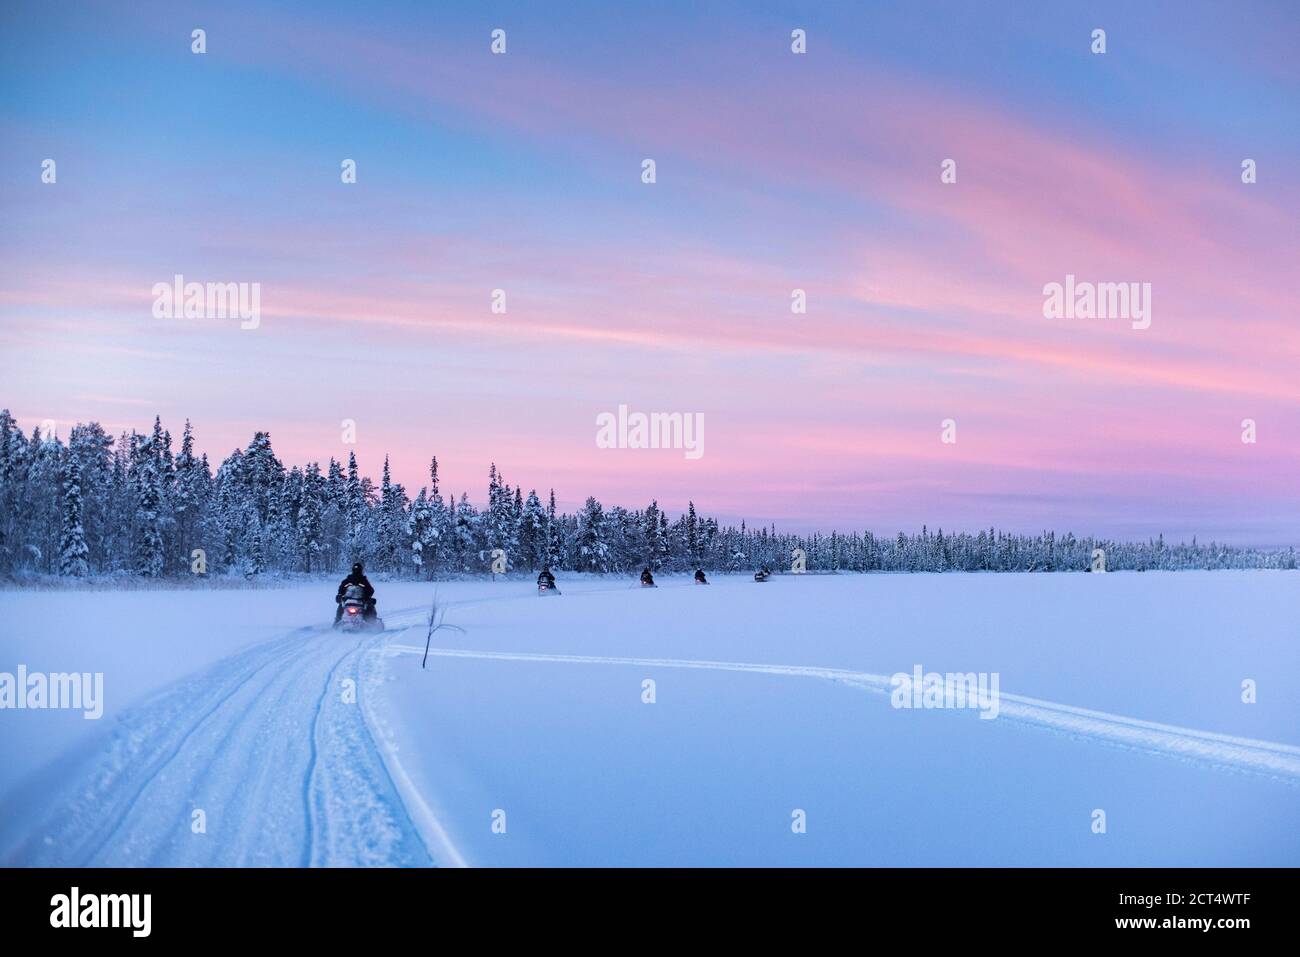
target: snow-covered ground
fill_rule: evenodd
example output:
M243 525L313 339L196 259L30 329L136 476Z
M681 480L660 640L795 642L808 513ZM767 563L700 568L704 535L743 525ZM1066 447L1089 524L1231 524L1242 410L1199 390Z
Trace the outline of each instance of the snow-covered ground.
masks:
M782 576L760 586L747 577L716 576L707 588L669 577L645 591L622 579L561 576L562 597L538 599L529 580L378 584L387 633L354 638L329 631L332 583L247 591L1 592L0 672L104 672L104 718L87 722L78 711L0 710L0 862L24 864L919 865L1300 865L1300 701L1292 690L1300 667L1300 576L1282 571L1145 574ZM889 675L924 671L997 673L999 717L982 721L978 711L892 708ZM424 670L424 612L436 586L450 628L437 633ZM1242 703L1244 679L1257 681L1258 702ZM1096 809L1106 812L1106 834L1092 832ZM801 810L807 833L790 826Z

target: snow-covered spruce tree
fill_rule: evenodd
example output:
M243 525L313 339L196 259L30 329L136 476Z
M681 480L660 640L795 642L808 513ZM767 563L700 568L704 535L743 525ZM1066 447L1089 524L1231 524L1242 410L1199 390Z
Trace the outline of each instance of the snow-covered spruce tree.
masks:
M605 535L605 519L602 505L590 495L578 517L578 531L575 543L579 570L600 573L609 572L609 550Z
M128 436L123 432L115 441L111 454L109 482L105 506L105 516L102 539L103 561L99 569L109 572L118 572L130 569L130 547L133 524L134 496L128 480L129 452Z
M653 571L657 571L661 568L662 556L660 521L660 511L656 500L652 500L651 504L644 511L643 529L644 551L644 565Z
M91 574L110 568L109 556L113 459L112 449L113 441L98 423L75 425L70 434L68 452L77 458L81 476L80 482L83 512L82 522L85 540L88 548L87 563Z
M604 507L604 535L607 546L609 570L614 573L639 572L645 565L643 558L644 551L643 514L638 510L629 510L617 505Z
M331 457L324 484L321 502L321 526L320 539L321 549L320 570L342 570L347 532L347 513L346 484L341 463Z
M672 541L667 514L660 510L659 515L658 555L656 561L656 566L665 570L672 570Z
M206 470L206 462L198 460L194 455L192 423L187 419L183 431L181 449L175 460L175 486L173 496L173 510L175 525L176 550L173 556L174 568L188 568L191 550L203 547L201 540L201 529L206 506L205 495L207 483L202 473Z
M393 527L392 486L389 458L385 455L381 476L378 513L375 517L376 529L376 542L371 556L372 570L393 572L395 563L394 544L397 534Z
M606 569L612 573L626 572L627 567L628 533L629 513L620 506L610 506L604 513L603 529L606 548Z
M246 519L244 525L245 537L241 547L241 554L243 558L243 574L247 577L258 576L266 571L266 562L267 546L264 529L257 510L255 501L250 498L243 501L243 508L246 514Z
M84 577L90 572L87 559L89 552L84 538L81 467L77 456L70 453L65 456L63 475L62 532L60 542L60 555L59 574L71 577Z
M546 562L546 532L547 522L546 513L534 488L529 494L523 506L519 533L521 559L531 571L535 571Z
M268 560L270 567L279 570L294 570L298 565L298 547L296 521L301 499L303 478L301 470L294 466L286 474L275 494L266 537L268 544Z
M511 555L517 555L521 548L524 503L521 485L514 488L514 493L509 512L509 525L508 530L511 543Z
M701 563L711 568L723 567L723 558L720 548L719 526L717 520L711 517L702 522Z
M455 510L454 547L459 571L482 571L486 569L480 558L483 552L481 541L481 516L469 501L467 493L462 493Z
M258 431L245 449L242 458L242 476L255 508L260 522L266 525L278 500L278 494L285 475L285 467L274 454L269 433Z
M362 561L369 566L375 566L377 556L379 552L379 521L381 514L381 502L380 491L369 476L362 475L360 481L360 490L361 498L360 513L361 523L356 554L350 561Z
M687 556L687 564L692 569L698 567L701 562L698 519L693 501L689 501L687 514L685 522L685 544Z
M669 550L669 556L665 562L665 568L669 571L679 572L685 569L689 560L688 556L686 526L686 515L681 515L670 527Z
M149 439L136 443L136 460L133 470L136 495L134 554L133 570L137 575L147 578L156 578L162 575L165 567L164 543L162 534L160 457L155 451Z
M432 521L432 516L427 499L427 488L422 487L411 507L407 517L406 534L410 542L410 562L414 569L417 577L423 578L428 576L424 568L424 552L426 540Z
M164 558L164 573L174 570L171 561L177 550L174 505L175 465L171 445L171 434L162 427L160 416L156 415L149 443L155 459L155 469L157 473L158 507L158 531L161 538Z
M53 432L45 436L37 427L27 442L19 501L16 527L17 563L20 568L51 574L58 572L58 557L57 550L61 517L59 507L63 449Z
M412 503L406 493L405 487L400 483L394 482L390 490L391 500L391 540L388 546L391 557L393 572L399 574L410 570L409 559L411 552L411 537L406 533Z
M17 515L22 486L26 440L8 408L0 411L0 573L9 573L15 569L17 558Z
M237 449L221 463L216 472L213 483L213 504L210 527L213 537L209 545L209 570L232 571L239 561L238 544L240 530L238 523L240 515L237 481L235 476L236 460L240 454Z
M733 572L738 572L748 567L749 563L749 557L747 553L749 534L746 527L746 523L742 520L739 530L728 536L727 570Z
M458 517L458 510L456 497L453 493L448 496L445 513L445 522L443 532L439 542L439 549L438 570L443 572L452 573L460 570L459 544L457 527Z
M445 544L449 537L449 524L447 507L440 492L437 457L432 456L430 466L430 484L427 502L430 515L428 531L421 552L425 573L431 578L443 570L444 555L446 551Z
M344 546L345 557L344 564L351 564L363 557L362 541L364 536L365 514L366 501L354 451L350 450L345 483L345 520L346 534Z
M547 510L546 533L546 555L545 562L553 571L564 567L563 532L561 523L557 511L554 488L550 488Z
M406 497L404 489L391 481L389 459L385 455L381 485L376 548L379 569L393 573L400 571L409 548L409 541L406 537Z
M296 532L297 564L304 571L309 573L322 570L321 556L323 551L322 532L325 487L326 483L322 476L318 462L312 462L308 466L303 478L302 489L298 507Z
M502 549L507 557L507 568L512 567L517 560L516 552L518 547L517 523L514 514L512 492L493 462L490 467L487 511L483 514L484 561L488 559L493 550Z
M489 482L487 500L485 508L480 514L480 528L483 547L479 556L479 561L485 561L489 550L495 547L499 536L500 512L500 492L496 472L495 463L491 463L489 469Z

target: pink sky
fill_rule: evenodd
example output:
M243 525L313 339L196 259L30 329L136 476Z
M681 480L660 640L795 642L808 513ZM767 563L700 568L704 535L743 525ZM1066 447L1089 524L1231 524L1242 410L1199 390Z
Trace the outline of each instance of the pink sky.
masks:
M798 530L1005 527L1277 543L1300 540L1300 320L1290 278L1298 260L1295 120L1270 112L1279 84L1296 92L1293 69L1253 70L1247 58L1201 62L1180 87L1167 47L1133 44L1093 58L1061 18L1058 60L1006 67L1025 74L1013 93L992 73L957 83L947 63L905 45L878 61L830 32L796 58L762 20L739 26L730 46L650 30L620 57L581 39L561 57L554 29L523 21L505 58L484 53L475 23L420 41L382 20L346 29L237 7L211 21L207 59L176 45L177 23L155 10L139 23L98 24L117 85L101 90L84 64L44 94L20 83L3 116L6 219L0 319L10 350L3 400L28 428L45 419L144 429L158 412L176 435L187 415L214 460L264 428L287 463L346 456L339 423L355 419L362 468L377 475L384 453L413 493L435 452L443 465L444 489L482 498L489 460L514 484L637 507L649 501ZM150 287L177 272L192 280L261 283L261 325L245 332L232 320L154 320ZM706 454L595 448L595 417L619 407L704 414ZM1151 283L1152 326L1136 331L1126 319L1044 319L1042 287L1070 273L1082 281ZM1206 71L1254 109L1206 96ZM53 67L78 48L51 26ZM58 157L58 184L40 184L39 161ZM341 158L358 160L358 184L339 183ZM1259 183L1240 182L1242 158L1259 161ZM808 314L790 313L791 289L807 290ZM657 160L658 183L639 182L642 158ZM489 312L492 289L506 289L508 313ZM957 444L940 443L941 420L957 420ZM940 183L940 162L957 160L958 183ZM1241 443L1242 419L1257 421L1258 443Z

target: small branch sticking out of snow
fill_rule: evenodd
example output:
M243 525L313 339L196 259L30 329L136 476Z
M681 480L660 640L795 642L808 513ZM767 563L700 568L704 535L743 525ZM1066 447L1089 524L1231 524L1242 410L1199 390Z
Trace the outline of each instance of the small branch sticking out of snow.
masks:
M431 645L432 634L441 629L453 630L464 634L464 629L458 626L445 623L445 609L439 606L437 590L435 589L428 618L428 627L425 652L422 664L422 669L426 668L429 649Z

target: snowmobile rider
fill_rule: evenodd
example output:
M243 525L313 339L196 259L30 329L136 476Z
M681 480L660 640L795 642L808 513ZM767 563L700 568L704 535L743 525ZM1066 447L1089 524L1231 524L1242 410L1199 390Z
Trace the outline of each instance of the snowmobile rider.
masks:
M708 584L705 574L703 569L696 569L694 576L694 581L698 584Z
M335 623L339 621L343 612L343 602L344 594L351 585L359 586L362 590L365 603L363 617L368 620L373 620L376 616L376 602L374 598L374 589L364 574L362 562L353 564L351 572L340 584L336 595L336 612Z
M640 578L640 583L644 586L651 586L655 584L650 570L647 566L641 573Z
M549 566L545 566L539 575L537 581L539 588L554 588L556 581L554 576L550 570Z

